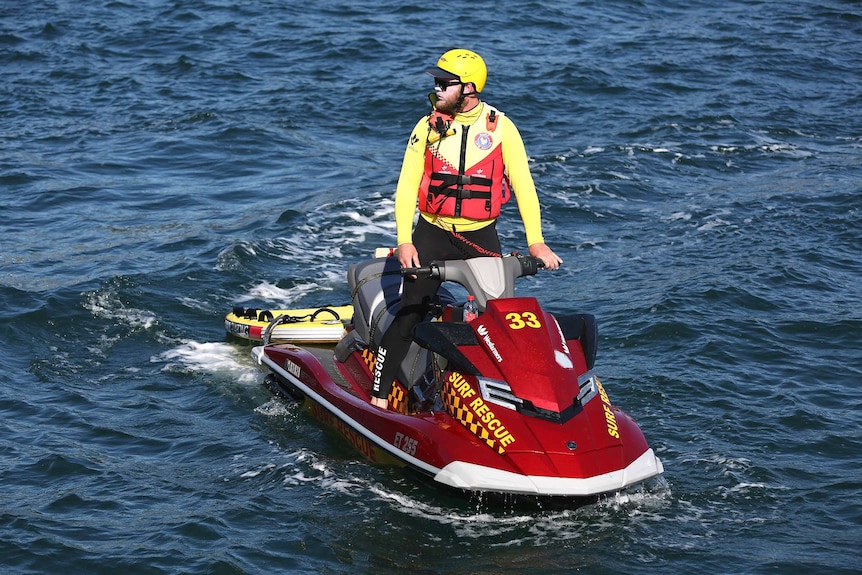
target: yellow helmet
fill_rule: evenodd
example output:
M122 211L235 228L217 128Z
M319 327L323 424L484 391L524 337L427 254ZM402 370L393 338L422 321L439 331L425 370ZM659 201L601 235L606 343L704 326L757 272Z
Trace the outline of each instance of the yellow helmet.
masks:
M487 79L487 68L482 58L475 52L464 49L453 49L444 53L437 61L437 67L425 71L437 78L457 79L463 83L473 83L477 92L482 92Z

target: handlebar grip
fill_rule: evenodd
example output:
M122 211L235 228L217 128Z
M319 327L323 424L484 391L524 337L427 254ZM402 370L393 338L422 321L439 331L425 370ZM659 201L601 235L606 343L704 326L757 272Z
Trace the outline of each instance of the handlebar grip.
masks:
M517 258L520 264L521 270L520 276L535 275L538 271L538 269L546 267L541 259L534 256L517 254Z
M434 273L434 269L430 266L425 266L423 267L413 267L401 268L400 272L403 275L410 275L419 277L432 276Z

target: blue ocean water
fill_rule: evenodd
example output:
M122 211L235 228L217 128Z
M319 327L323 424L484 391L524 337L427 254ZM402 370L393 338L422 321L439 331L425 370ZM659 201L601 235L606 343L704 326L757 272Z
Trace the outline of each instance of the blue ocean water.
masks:
M571 573L858 573L862 535L862 344L862 118L862 6L847 0L657 2L653 0L393 3L351 2L56 1L0 3L0 343L0 564L6 573ZM542 202L545 239L566 262L561 270L529 278L527 286L551 311L590 311L600 320L598 371L612 399L636 419L665 464L667 486L568 509L500 509L452 498L395 469L375 467L292 405L270 398L246 347L226 338L220 319L236 303L293 308L347 302L346 266L394 242L393 195L406 137L426 107L431 81L422 71L454 45L480 51L491 69L485 99L514 118L525 141ZM526 249L515 205L509 205L499 226L506 250Z

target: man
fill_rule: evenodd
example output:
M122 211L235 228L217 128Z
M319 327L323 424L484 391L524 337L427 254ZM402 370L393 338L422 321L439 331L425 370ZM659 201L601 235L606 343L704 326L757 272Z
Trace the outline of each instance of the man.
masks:
M402 267L418 267L431 261L502 255L495 224L501 205L509 199L511 183L525 229L530 254L542 260L547 269L557 269L562 261L543 241L539 203L521 136L511 120L478 97L488 79L486 65L479 55L469 50L455 49L442 54L435 68L426 71L435 78L435 93L431 95L433 111L418 122L412 132L405 153L396 192L395 209L399 261ZM441 281L430 278L405 278L399 312L376 350L376 364L371 403L384 409L388 407L388 396L399 367L412 341L412 328L426 316L426 305L438 290ZM416 228L411 230L418 199L420 213Z

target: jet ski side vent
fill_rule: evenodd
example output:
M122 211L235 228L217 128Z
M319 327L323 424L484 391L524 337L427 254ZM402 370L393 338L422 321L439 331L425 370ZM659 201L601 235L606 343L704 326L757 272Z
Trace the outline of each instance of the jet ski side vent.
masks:
M579 393L577 399L577 403L583 406L594 397L598 394L598 389L594 372L590 371L579 376Z
M487 401L508 409L519 411L524 402L523 400L514 395L508 383L504 381L490 379L481 376L477 378L482 397Z

